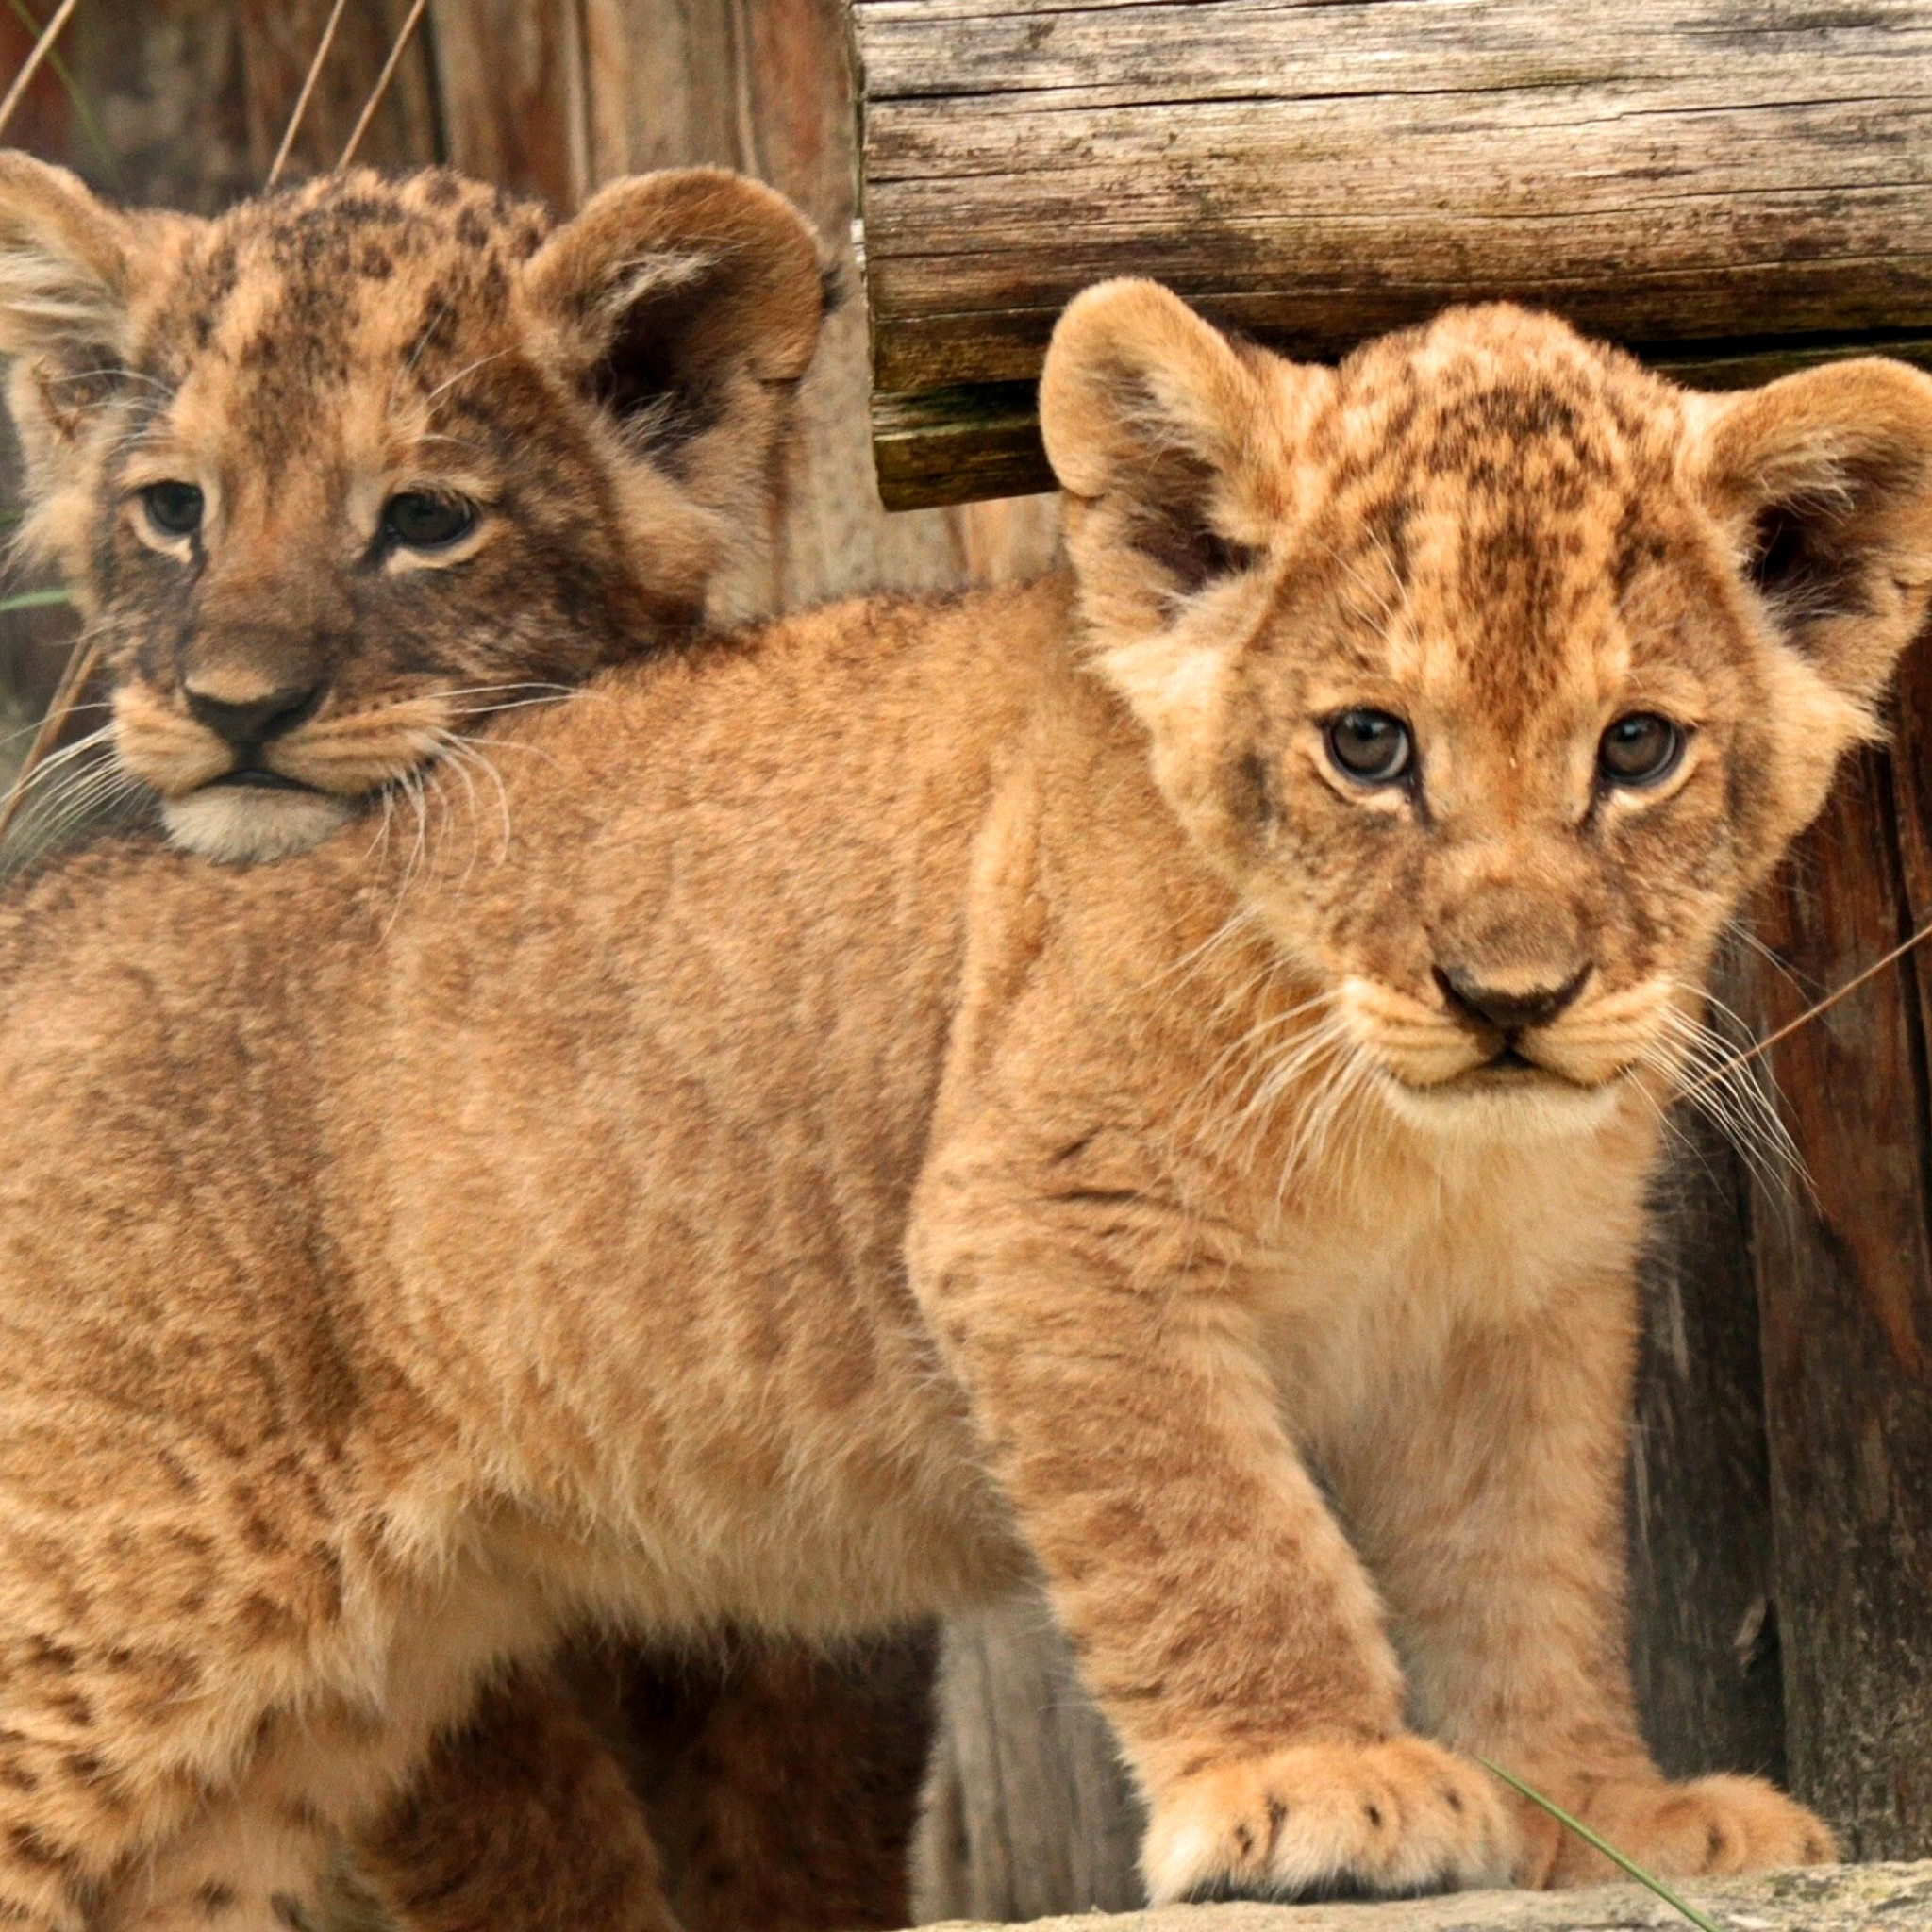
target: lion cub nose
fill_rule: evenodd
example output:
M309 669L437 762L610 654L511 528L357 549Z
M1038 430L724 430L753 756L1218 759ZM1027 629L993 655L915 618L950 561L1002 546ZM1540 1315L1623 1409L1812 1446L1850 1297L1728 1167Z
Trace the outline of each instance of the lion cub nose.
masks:
M1462 967L1434 968L1434 976L1451 1011L1462 1020L1509 1033L1547 1024L1573 1003L1582 990L1591 969L1588 961L1562 984L1507 991L1484 983L1477 974Z
M282 688L242 701L214 696L190 683L183 687L190 714L237 750L247 752L297 727L312 716L322 701L325 687Z

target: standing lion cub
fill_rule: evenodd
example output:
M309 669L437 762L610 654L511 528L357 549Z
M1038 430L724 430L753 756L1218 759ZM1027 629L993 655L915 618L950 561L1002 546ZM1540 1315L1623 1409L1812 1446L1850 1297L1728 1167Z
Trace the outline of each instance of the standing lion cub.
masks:
M512 854L494 869L433 853L407 892L345 840L268 872L225 873L151 850L88 854L19 896L0 932L0 1914L34 1929L275 1924L309 1894L330 1831L370 1829L486 1679L588 1619L670 1638L717 1623L832 1637L987 1598L1041 1574L1150 1806L1143 1866L1154 1896L1561 1881L1585 1868L1467 1755L1519 1770L1639 1857L1678 1873L1828 1857L1825 1826L1757 1779L1664 1780L1636 1733L1625 1663L1621 1507L1641 1203L1716 934L1811 815L1924 615L1932 580L1932 379L1873 360L1722 400L1687 395L1541 317L1462 310L1322 372L1234 346L1158 289L1092 291L1061 322L1042 385L1047 446L1072 499L1073 578L950 603L847 605L611 674L569 704L513 722Z

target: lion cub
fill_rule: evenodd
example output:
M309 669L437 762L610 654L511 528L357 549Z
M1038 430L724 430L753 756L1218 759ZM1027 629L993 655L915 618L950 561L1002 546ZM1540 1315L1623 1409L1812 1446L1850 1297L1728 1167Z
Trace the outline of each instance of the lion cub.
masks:
M824 304L821 258L809 225L772 190L717 170L675 171L613 182L571 221L441 169L392 180L360 170L243 202L214 221L103 206L65 171L0 152L0 351L16 358L8 395L27 461L25 548L58 565L83 608L113 684L112 753L122 773L153 793L172 841L215 859L271 859L311 845L358 810L448 782L471 802L493 778L466 749L475 722L691 630L719 569L760 529L774 491L793 387L812 357Z
M609 674L565 705L508 720L520 844L502 866L438 872L402 901L340 840L269 874L106 849L68 861L0 914L0 1909L23 1927L266 1925L310 1887L332 1829L369 1829L484 1681L587 1619L670 1637L715 1625L834 1636L988 1598L1041 1574L1149 1801L1144 1869L1154 1896L1561 1881L1587 1867L1465 1754L1522 1771L1638 1856L1678 1873L1828 1857L1826 1827L1755 1778L1666 1782L1637 1735L1624 1651L1622 1490L1641 1197L1715 937L1818 806L1932 595L1932 379L1868 360L1724 399L1688 395L1546 319L1487 308L1370 345L1331 373L1234 346L1162 291L1130 282L1079 299L1058 330L1041 392L1048 448L1071 497L1073 577L949 603L841 606Z

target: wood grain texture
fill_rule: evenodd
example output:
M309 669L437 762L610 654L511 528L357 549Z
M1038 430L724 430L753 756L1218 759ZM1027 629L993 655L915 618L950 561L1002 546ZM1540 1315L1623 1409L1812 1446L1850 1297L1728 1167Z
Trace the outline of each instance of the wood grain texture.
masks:
M941 501L935 491L1026 487L1039 474L993 397L956 413L905 404L933 390L1031 381L1058 310L1083 285L1112 274L1154 275L1218 319L1293 354L1324 358L1456 300L1507 298L1557 308L1588 330L1649 348L1800 336L1821 342L1874 332L1932 337L1932 21L1916 0L1823 0L1801 10L1733 0L1621 0L1585 10L1530 0L1124 0L1076 7L1034 0L854 0L854 31L862 75L862 212L883 490L889 502ZM984 439L1004 452L983 465L959 458Z
M525 0L433 0L429 16L441 109L444 158L462 171L514 191L541 196L560 209L571 209L582 199L591 176L582 17L574 6L532 7Z
M1071 1654L1042 1601L1030 1597L951 1624L944 1632L937 1692L940 1722L928 1774L924 1815L914 1856L914 1907L919 1922L963 1918L1021 1922L1052 1913L1125 1910L1144 1902L1136 1864L1142 1817L1106 1721L1079 1683Z
M1673 1117L1673 1156L1653 1191L1653 1219L1642 1274L1646 1315L1631 1445L1630 1563L1633 1678L1644 1734L1662 1767L1674 1777L1746 1770L1784 1780L1786 1761L1769 1472L1757 1314L1749 1249L1749 1183L1740 1159L1708 1124L1681 1107Z
M1773 1062L1787 1115L1809 1170L1809 1184L1758 1196L1753 1209L1755 1271L1761 1312L1789 1757L1792 1788L1840 1828L1850 1856L1915 1856L1932 1848L1932 1094L1927 1078L1926 957L1911 957L1775 1050ZM1781 963L1756 973L1757 1008L1766 1025L1792 1017L1807 996L1840 983L1932 914L1926 833L1932 818L1932 663L1922 646L1903 669L1895 753L1860 758L1771 895L1758 924Z

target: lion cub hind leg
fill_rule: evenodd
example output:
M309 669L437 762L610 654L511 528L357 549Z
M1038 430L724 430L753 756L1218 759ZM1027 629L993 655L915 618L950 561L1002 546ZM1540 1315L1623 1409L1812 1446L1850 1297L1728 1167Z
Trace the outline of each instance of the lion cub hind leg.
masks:
M662 1889L657 1848L623 1768L556 1670L525 1668L488 1693L469 1722L444 1735L402 1801L357 1840L357 1867L402 1925L418 1932L678 1932Z
M1152 1895L1195 1901L1259 1898L1283 1902L1420 1895L1506 1882L1518 1852L1515 1828L1495 1784L1480 1768L1421 1738L1398 1737L1379 1744L1303 1744L1251 1763L1218 1767L1201 1775L1158 1817L1143 1849L1142 1866Z
M321 1932L324 1884L336 1837L319 1819L296 1807L284 1807L251 1795L217 1805L151 1859L141 1859L116 1888L98 1920L99 1932Z

